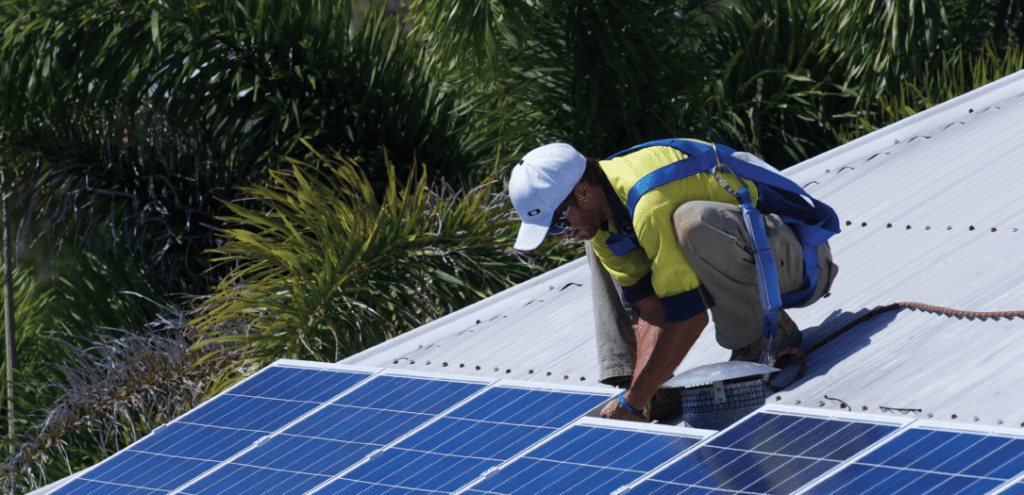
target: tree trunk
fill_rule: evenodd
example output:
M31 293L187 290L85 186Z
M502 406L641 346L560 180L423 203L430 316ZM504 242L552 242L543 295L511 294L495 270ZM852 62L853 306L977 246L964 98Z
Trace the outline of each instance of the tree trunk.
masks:
M14 341L13 293L11 276L12 266L12 244L7 196L4 191L0 191L2 204L2 214L3 244L4 304L4 320L6 343L6 355L8 411L8 435L11 440L10 451L13 456L15 448L13 441L15 437L14 394L14 370L15 366Z

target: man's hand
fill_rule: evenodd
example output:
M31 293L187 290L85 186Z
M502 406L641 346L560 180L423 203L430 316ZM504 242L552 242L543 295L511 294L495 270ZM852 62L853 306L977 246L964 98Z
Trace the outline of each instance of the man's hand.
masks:
M669 322L664 320L663 308L659 299L655 296L650 296L636 303L639 316L636 332L637 342L637 356L632 384L627 395L631 405L648 403L654 395L660 385L668 380L706 326L709 320L706 311L681 322Z
M611 401L604 407L600 413L600 417L608 419L621 419L642 422L647 422L649 418L635 415L630 413L620 404L616 398ZM624 395L628 403L629 398L625 396L628 392ZM640 409L635 407L635 409L641 410Z

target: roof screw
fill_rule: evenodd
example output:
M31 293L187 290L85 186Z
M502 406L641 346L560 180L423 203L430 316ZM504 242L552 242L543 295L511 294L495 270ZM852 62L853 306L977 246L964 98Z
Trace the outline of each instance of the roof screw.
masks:
M567 375L566 374L563 378L563 380L566 380L570 377Z
M974 226L970 226L969 229L969 230L973 231L975 229Z
M781 396L776 396L776 401L780 401L781 400Z
M496 372L500 371L499 370L499 368L498 367L494 367L493 371Z
M443 362L442 365L442 367L447 367L448 365L448 363L447 362Z
M534 372L535 371L531 369L530 371L529 369L529 374L533 374Z
M415 364L415 361L413 360L409 360L409 364Z
M801 400L797 400L793 403L796 404L800 404L801 402Z
M431 363L430 361L426 361L425 364L426 365L430 365Z
M868 406L864 405L866 406L862 406L862 411L866 411L868 410Z
M399 361L396 358L394 361L393 359L393 364L398 364Z
M909 225L907 225L906 229L909 230L911 229L911 226Z
M480 370L481 368L480 366L476 366L475 368L476 370Z
M819 407L823 407L825 405L824 401L819 401Z
M993 227L991 230L991 232L996 232L997 230L997 228Z
M510 369L506 369L506 374L508 374L512 371Z
M580 380L581 381L585 381L585 377L582 377L581 375Z
M978 422L979 421L979 417L976 416L973 418L975 422Z
M464 364L460 364L459 367L462 368L466 366Z
M1003 424L1003 420L997 420L997 424L999 425Z
M930 230L930 226L926 226L925 229L926 230Z
M953 414L952 417L952 419L957 419L957 415L955 414Z
M891 223L887 223L887 228L891 228L892 226L892 224Z
M947 226L947 230L951 230L952 228L952 226Z
M862 222L862 227L866 227L867 223L866 222Z
M480 324L481 322L481 320L476 320L476 324Z
M932 413L928 413L927 417L930 418L934 417L933 416L933 414Z
M549 376L553 375L551 374L553 373L549 371L546 375Z
M853 223L852 222L848 220L847 222L846 220L846 225L849 226Z

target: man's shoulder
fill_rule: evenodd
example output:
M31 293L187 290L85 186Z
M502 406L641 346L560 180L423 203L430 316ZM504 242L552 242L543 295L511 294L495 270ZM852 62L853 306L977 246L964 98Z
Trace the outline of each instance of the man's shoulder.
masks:
M669 146L651 146L599 162L610 183L617 191L629 189L638 181L648 174L664 166L686 158L684 152Z

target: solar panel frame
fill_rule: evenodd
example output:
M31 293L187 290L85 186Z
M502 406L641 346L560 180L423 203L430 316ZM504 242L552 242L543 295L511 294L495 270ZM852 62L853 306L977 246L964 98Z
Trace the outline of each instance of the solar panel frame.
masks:
M286 437L295 435L290 430L328 408L345 405L338 403L347 397L360 394L377 379L410 379L425 380L431 383L435 381L480 385L480 389L453 405L432 415L430 419L380 446L370 449L351 465L340 472L346 472L372 459L389 446L407 437L435 420L449 410L455 408L476 396L497 381L476 377L457 376L449 374L431 373L386 369L369 368L346 365L330 364L323 367L332 371L347 371L351 369L362 370L369 369L375 373L371 376L334 397L314 410L272 433L238 454L196 477L170 494L175 495L188 494L191 487L211 482L211 477L221 475L217 473L226 470L236 470L253 467L234 463L265 446ZM313 493L340 474L327 475L325 480L309 484L305 490L295 493ZM298 477L315 476L303 472L294 474ZM414 414L431 415L428 411ZM253 474L261 469L252 469Z
M834 486L844 481L837 489L849 487L845 490L890 490L894 486L905 487L906 493L957 493L1024 494L1024 432L1013 428L985 425L974 425L922 419L912 421L894 435L849 460L799 491L796 495L827 493L826 485ZM957 474L949 469L958 464L965 470L978 466L986 459L1000 457L1000 449L1008 447L1008 441L1015 441L1013 448L1018 454L1016 458L1006 459L984 473L993 474L1012 465L1017 474L1000 481L973 471L969 474ZM991 451L986 457L972 459L971 446ZM908 444L906 440L921 439L936 433L941 434L928 441ZM961 453L947 457L941 450L948 445ZM931 459L940 463L933 469L924 469ZM877 470L884 478L864 476ZM906 464L902 466L884 465L891 460ZM977 438L965 438L961 435L970 435ZM990 442L981 448L982 442Z
M595 417L582 417L565 426L511 458L488 470L479 477L467 484L452 495L474 495L498 493L480 486L485 483L493 483L492 478L515 469L524 461L537 463L546 462L553 464L574 464L567 461L554 461L548 456L562 451L576 449L572 442L583 442L580 436L569 443L557 446L557 450L548 453L543 452L562 440L576 428L591 428L604 429L610 432L622 432L670 436L695 440L693 445L689 446L686 450L713 435L716 431L693 428L682 428L678 426L653 423L642 423L611 420ZM635 479L665 463L659 462L644 470L630 469L639 473L629 478ZM542 490L538 490L534 493L560 493L558 486L547 486ZM511 476L523 476L524 470L510 475ZM599 469L615 469L611 465ZM675 454L667 459L675 459ZM562 488L570 489L577 485ZM624 482L620 487L628 483Z
M566 386L555 384L506 380L496 380L477 394L462 402L453 406L422 426L383 448L377 455L390 457L380 462L391 460L391 457L405 454L410 450L403 443L418 436L441 422L471 420L484 413L483 406L491 402L488 401L472 410L460 410L490 394L500 393L506 390L530 392L549 392L565 394L582 394L599 397L601 402L608 400L614 391L606 387ZM369 463L376 461L376 455L367 458L324 483L309 493L332 493L335 487L342 483L354 484L365 484L369 486L382 486L362 480L349 478ZM513 455L517 455L538 442L567 427L573 422L569 420L557 427L550 425L555 419L547 420L547 425L539 424L537 428L551 429L551 433L546 433L514 450ZM456 492L476 478L469 478L463 482L444 487L442 492ZM416 487L400 486L404 487L396 490L405 490L411 493L437 493L436 486L433 490ZM444 379L452 379L454 375L439 375ZM480 470L481 473L491 468L487 466ZM587 411L593 410L595 406L588 406ZM423 376L421 372L412 376ZM480 463L475 467L479 467L486 463ZM411 475L402 482L407 482Z
M725 462L709 478L720 472L729 469L753 483L763 479L764 473L779 471L791 473L786 480L763 490L769 492L798 493L806 487L813 485L849 460L864 454L869 448L854 453L847 458L830 460L819 455L821 449L817 446L806 448L795 454L789 451L777 453L755 451L750 449L736 449L736 442L755 438L742 432L748 428L750 434L755 433L759 428L750 428L749 422L759 414L766 414L784 416L801 421L806 418L815 421L834 421L855 424L865 424L893 429L870 441L871 448L883 442L905 428L915 420L900 418L883 418L850 412L830 410L818 411L802 407L779 405L766 405L754 411L739 421L711 436L614 493L617 494L648 493L636 489L641 486L648 491L654 483L668 484L655 478L674 469L686 474L685 466L698 467L717 456L722 456L715 462ZM817 434L813 428L785 443L779 444L775 433L764 435L754 447L769 444L774 449L785 449L793 444L800 438ZM702 485L692 491L721 494L734 493L762 493L748 487L742 491ZM698 460L695 465L688 457L714 450L711 458ZM817 445L834 434L824 432ZM654 493L676 493L671 490L656 489ZM813 462L809 452L819 456ZM734 463L742 468L736 469L730 468ZM741 479L736 475L729 480ZM874 432L873 437L883 432ZM850 446L848 441L842 448Z
M259 423L262 417L249 418L246 423L238 417L224 423L204 422L203 417L214 417L213 413L218 410L229 409L241 410L247 403L279 401L283 403L308 404L313 401L289 401L280 397L279 392L260 398L245 394L253 390L250 380L259 381L283 370L292 371L331 371L365 376L346 386L350 388L378 373L380 369L357 366L336 367L291 360L279 360L230 387L217 396L163 425L159 426L146 435L97 464L72 475L50 492L56 495L62 495L66 493L82 493L74 487L83 486L115 487L123 486L136 490L162 494L173 493L197 477L216 468L227 459L247 449L287 425L274 418L265 423ZM214 459L192 459L187 457L142 451L138 448L173 439L176 432L186 429L196 430L193 435L203 434L203 445L216 436L216 430L227 430L250 431L233 446L248 444L229 455L218 454ZM125 464L141 457L163 459L161 465L151 467L150 471L169 465L191 466L185 475L169 479L158 488L143 486L127 485L115 482L114 470L121 464ZM313 407L294 416L295 421L317 408ZM144 476L149 471L145 471L136 477ZM164 479L165 474L155 479ZM93 479L102 477L109 479Z

